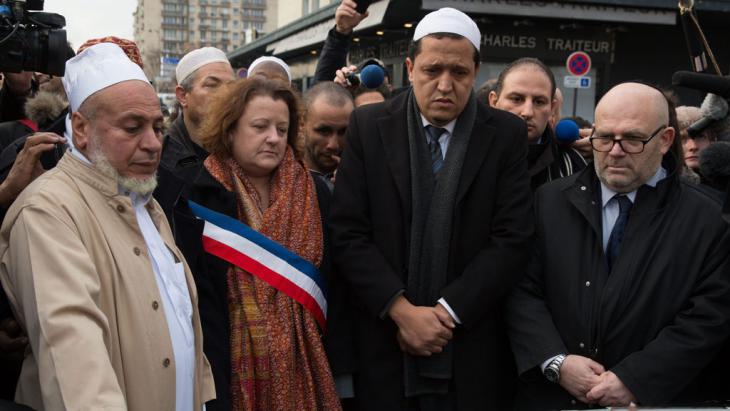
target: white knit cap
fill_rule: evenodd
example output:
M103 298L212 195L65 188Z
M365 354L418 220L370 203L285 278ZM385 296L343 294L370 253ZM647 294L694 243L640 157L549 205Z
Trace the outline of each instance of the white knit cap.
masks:
M290 84L292 79L290 69L288 65L284 61L279 58L272 56L261 56L253 61L249 66L248 71L247 70L249 76L256 66L263 63L268 62L272 62L277 64L282 67L285 71L288 77Z
M223 51L214 47L204 47L192 51L183 56L176 67L176 76L178 84L182 83L187 77L201 67L208 64L220 62L230 64L228 59Z
M129 58L120 47L112 43L99 43L88 48L71 59L67 61L63 83L72 110L74 113L89 96L109 86L128 80L139 80L150 84L142 69Z
M453 8L445 7L427 14L417 25L413 37L413 41L417 41L428 35L436 33L451 33L461 35L470 41L479 52L480 46L481 34L475 22L469 16L462 12Z

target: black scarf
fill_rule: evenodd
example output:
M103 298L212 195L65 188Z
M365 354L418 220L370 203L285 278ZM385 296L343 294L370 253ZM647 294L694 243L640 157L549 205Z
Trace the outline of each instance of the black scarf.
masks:
M412 215L407 286L406 294L409 301L418 306L434 306L441 295L441 291L447 283L448 260L450 253L450 242L456 194L463 164L476 115L477 103L473 92L458 119L451 137L443 165L435 177L432 172L430 155L418 106L412 88L409 92L407 107L407 118L410 158L410 168L412 187ZM452 345L448 344L442 353L427 357L405 356L405 389L407 397L429 394L442 394L447 392L452 375Z

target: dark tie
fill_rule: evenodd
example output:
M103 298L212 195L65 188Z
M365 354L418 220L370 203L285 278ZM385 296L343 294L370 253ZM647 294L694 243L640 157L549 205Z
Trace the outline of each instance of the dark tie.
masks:
M629 198L625 195L617 195L613 197L619 203L619 215L616 221L608 241L607 250L607 259L609 270L610 271L619 253L620 247L630 212L633 204Z
M428 145L430 152L432 164L432 170L434 175L438 173L441 168L443 164L443 157L441 147L439 143L439 139L446 130L442 128L440 128L430 125L426 126L426 131L428 139Z

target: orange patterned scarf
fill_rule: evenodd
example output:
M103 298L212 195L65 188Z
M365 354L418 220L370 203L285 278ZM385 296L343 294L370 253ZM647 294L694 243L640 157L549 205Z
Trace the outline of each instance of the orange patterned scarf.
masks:
M231 336L231 393L233 410L299 410L340 409L340 405L315 318L297 302L264 281L237 267L231 266L228 272L228 298ZM269 207L262 211L258 192L234 159L209 156L204 163L208 171L227 189L237 194L238 219L317 266L321 264L323 249L322 225L314 182L303 166L295 159L291 148L287 147L285 157L271 178Z

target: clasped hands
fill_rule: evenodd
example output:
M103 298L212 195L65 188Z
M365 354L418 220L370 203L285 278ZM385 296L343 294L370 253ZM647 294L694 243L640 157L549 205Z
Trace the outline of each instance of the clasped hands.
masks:
M574 397L580 401L589 404L597 404L603 406L627 406L636 401L635 397L617 376L612 371L606 371L602 365L586 357L575 355L568 355L563 362L560 371L559 384Z
M439 304L432 307L422 306L416 306L410 303L402 294L396 300L390 308L389 314L398 327L397 339L401 350L415 356L429 356L443 351L443 347L452 339L455 326L454 320L445 308Z

